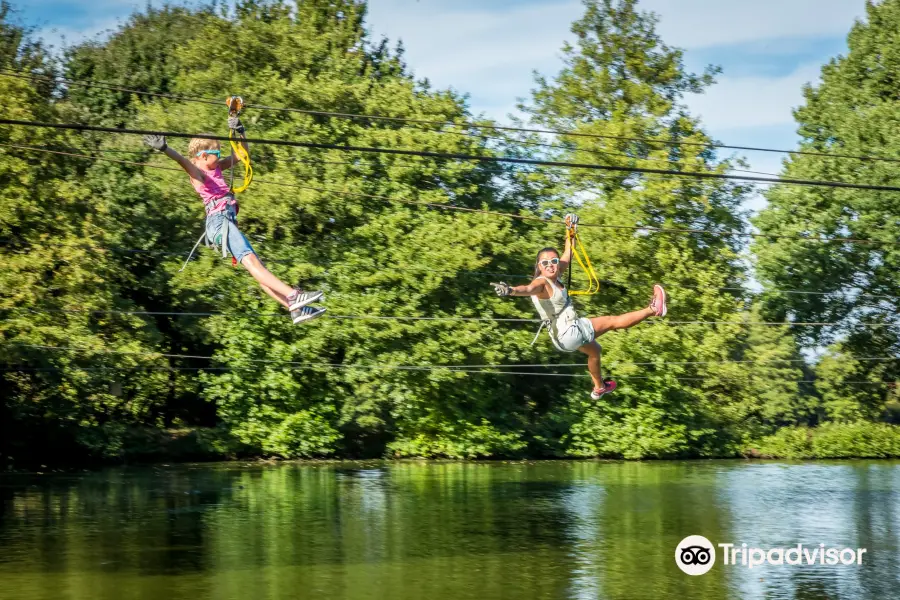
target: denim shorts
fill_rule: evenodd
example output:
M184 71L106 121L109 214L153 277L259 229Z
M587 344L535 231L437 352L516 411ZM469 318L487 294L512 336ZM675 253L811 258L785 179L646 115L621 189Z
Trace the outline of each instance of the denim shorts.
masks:
M590 320L582 317L573 322L566 330L560 331L557 340L557 348L566 352L576 352L581 346L593 342L595 338L595 333Z
M227 247L228 251L232 254L239 264L245 256L256 253L246 238L238 228L235 214L233 209L230 205L226 210L208 216L206 220L206 233L208 240L221 248L221 232L226 219L229 220Z

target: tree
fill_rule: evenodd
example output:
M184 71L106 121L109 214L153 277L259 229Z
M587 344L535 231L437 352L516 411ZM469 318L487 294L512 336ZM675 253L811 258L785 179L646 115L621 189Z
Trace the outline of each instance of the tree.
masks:
M635 173L576 171L531 173L520 178L520 188L535 190L544 210L577 210L586 222L608 228L582 230L590 254L611 284L580 308L586 314L615 314L644 307L652 282L665 283L671 294L670 320L703 321L739 321L748 295L742 289L747 276L741 263L742 237L731 233L743 231L740 205L748 189L729 183L677 177L656 177ZM564 69L552 79L537 75L532 102L522 107L536 126L573 132L557 136L559 159L619 166L724 173L735 165L717 158L698 121L689 115L681 102L686 92L700 92L712 83L717 69L709 68L700 76L684 70L681 51L667 46L655 32L656 17L638 10L636 0L585 0L585 15L571 26L576 42L563 47ZM568 398L563 440L566 453L582 456L605 455L634 457L735 452L745 426L739 400L753 392L756 379L736 375L732 367L708 363L753 355L756 338L740 325L671 328L662 323L602 336L605 358L622 380L614 398L596 408L584 401L584 390L575 388ZM740 367L763 377L785 377L787 373L760 364ZM693 230L689 235L653 232L652 228ZM770 402L789 402L787 388Z
M821 243L794 239L759 238L753 247L757 270L766 288L766 313L773 318L840 323L837 327L801 329L802 340L809 349L834 343L831 353L841 356L840 364L826 358L817 370L829 417L844 420L851 418L878 418L889 398L890 387L876 382L894 382L900 374L898 361L854 361L854 357L896 356L900 341L899 317L900 255L897 250L897 229L900 224L900 194L889 192L776 186L767 194L768 206L754 222L764 234L857 238L860 242ZM826 155L793 155L784 161L784 177L889 185L897 184L895 162L874 160L857 160L839 155L895 157L900 153L900 102L896 95L896 73L900 58L900 44L894 35L900 22L900 2L867 3L867 21L857 23L848 35L849 54L837 57L822 68L820 84L804 88L805 103L794 112L801 140L798 149ZM843 383L870 379L875 386ZM800 290L804 293L782 292L778 290Z

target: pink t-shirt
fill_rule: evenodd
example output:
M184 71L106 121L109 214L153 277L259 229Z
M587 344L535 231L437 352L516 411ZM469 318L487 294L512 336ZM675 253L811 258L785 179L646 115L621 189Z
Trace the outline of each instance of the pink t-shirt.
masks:
M225 210L229 203L234 204L234 199L230 192L230 189L220 168L218 166L212 171L205 171L205 180L201 183L191 177L191 183L203 201L207 215L214 214Z

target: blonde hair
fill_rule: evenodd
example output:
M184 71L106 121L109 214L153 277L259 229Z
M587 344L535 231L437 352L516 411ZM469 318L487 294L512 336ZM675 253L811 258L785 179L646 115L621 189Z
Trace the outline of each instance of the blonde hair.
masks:
M204 150L210 150L216 148L219 144L218 140L202 138L192 138L189 144L188 151L189 154L192 159L196 157L198 153ZM214 134L203 134L206 135L216 135Z

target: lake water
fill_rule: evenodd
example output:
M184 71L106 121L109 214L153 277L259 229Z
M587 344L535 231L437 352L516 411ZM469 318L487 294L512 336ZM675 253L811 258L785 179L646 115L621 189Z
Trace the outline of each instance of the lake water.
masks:
M320 598L420 600L567 598L614 599L797 598L900 598L900 463L870 461L803 463L700 461L628 463L616 462L461 463L389 462L298 464L233 463L113 469L74 475L0 475L0 600L195 600ZM714 545L732 543L738 548L807 547L866 548L861 565L724 565L721 547L711 570L702 576L686 576L675 563L675 550L682 538L694 534L706 536Z

